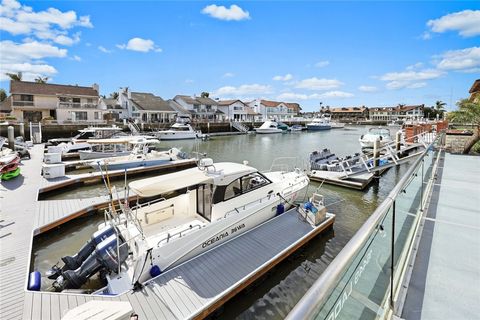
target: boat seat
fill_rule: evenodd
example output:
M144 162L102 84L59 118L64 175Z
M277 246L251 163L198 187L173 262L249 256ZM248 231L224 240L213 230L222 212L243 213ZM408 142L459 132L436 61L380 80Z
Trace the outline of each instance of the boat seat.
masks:
M146 207L145 208L141 219L143 223L149 225L149 224L153 224L172 218L174 215L174 207L175 206L171 205L166 207L160 208L156 208L151 210L147 210L150 208Z

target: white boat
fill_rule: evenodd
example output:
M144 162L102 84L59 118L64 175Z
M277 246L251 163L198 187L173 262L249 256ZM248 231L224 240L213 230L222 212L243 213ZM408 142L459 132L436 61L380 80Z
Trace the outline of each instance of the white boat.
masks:
M331 128L332 129L341 129L345 127L345 123L337 122L332 122L332 121L330 122Z
M156 132L155 134L158 139L163 140L180 140L200 138L201 139L206 137L206 135L203 135L201 131L194 130L189 123L183 123L177 122L171 126L170 129Z
M256 133L261 134L267 134L282 133L283 131L280 127L278 123L275 121L266 120L259 128L255 128Z
M150 151L147 145L143 143L139 143L131 152L130 155L99 159L97 161L93 161L88 164L94 169L109 170L118 170L142 167L146 167L158 165L185 158L187 156L175 147L167 151Z
M380 141L380 146L387 144L392 142L392 139L390 135L390 130L386 128L382 128L378 127L380 128L370 128L367 134L362 135L359 139L360 144L362 148L373 148L374 144L374 143L378 138Z
M131 209L121 205L122 211L110 212L108 220L100 225L88 243L74 256L63 257L64 268L54 267L49 274L49 278L57 278L52 286L58 290L79 288L91 276L99 271L106 275L108 285L95 293L114 295L131 290L135 284L141 284L155 276L242 234L283 212L288 203L293 203L310 181L302 170L261 173L254 168L244 164L230 163L215 163L210 159L201 159L198 167L142 180L131 182L129 188L142 198L163 197Z
M327 130L331 129L331 126L329 118L321 117L323 118L316 118L311 121L311 122L306 124L307 130L314 131Z
M300 125L294 125L290 127L290 130L293 132L300 132L305 128Z
M161 142L157 139L146 139L142 137L141 138L135 139L130 138L124 139L112 139L92 140L91 149L87 150L78 150L80 160L88 160L104 158L109 158L130 155L132 151L136 145L141 143L150 149Z
M58 145L61 143L70 143L68 142L75 143L86 142L91 139L107 139L111 138L116 137L123 134L122 129L116 126L112 126L110 127L89 127L79 130L78 129L78 134L71 138L67 138L49 139L48 141L50 145Z

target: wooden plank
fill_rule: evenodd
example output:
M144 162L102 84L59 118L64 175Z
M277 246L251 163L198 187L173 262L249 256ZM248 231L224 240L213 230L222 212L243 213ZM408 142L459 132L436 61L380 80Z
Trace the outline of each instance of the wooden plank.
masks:
M42 314L42 294L40 293L33 293L32 308L32 318L36 318L40 315Z
M50 320L51 319L51 315L50 294L42 294L41 301L42 307L42 311L41 315L42 319Z
M63 295L61 293L59 296L59 305L60 317L62 317L65 315L69 308L68 303L68 299L67 295Z
M136 298L136 293L127 293L126 295L129 300L134 311L139 317L139 319L149 319L146 316L145 312L137 297Z
M156 311L156 313L160 319L170 319L174 317L174 316L165 304L165 302L160 298L155 290L153 285L147 285L144 289L149 298L150 299L151 299Z
M142 291L136 292L135 295L138 300L140 305L141 305L144 312L146 316L145 318L148 319L160 319L156 317L156 313L152 307L149 301L152 299L147 299L145 295L145 291L143 289Z
M166 284L162 285L156 283L153 287L154 290L161 299L169 309L169 311L173 314L175 318L181 318L182 313L176 305L174 301L167 290L166 289L167 285Z
M32 312L33 294L30 292L26 292L25 296L24 297L23 319L32 319Z
M50 294L50 310L51 318L52 320L59 319L61 318L60 307L60 302L59 295L57 294Z
M172 278L169 283L171 287L173 292L181 299L183 307L186 309L186 314L190 314L193 312L192 311L196 310L195 304L193 302L191 297L192 293L191 291L186 291L182 290L182 286L179 280L180 275L178 273L176 269L174 269L171 276Z

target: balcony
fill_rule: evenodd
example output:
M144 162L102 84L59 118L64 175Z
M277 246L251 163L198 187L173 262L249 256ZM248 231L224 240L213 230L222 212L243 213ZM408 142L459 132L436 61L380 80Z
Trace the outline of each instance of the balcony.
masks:
M58 102L57 104L57 108L62 109L62 108L77 109L94 109L98 107L98 104L94 103L84 103L64 102Z
M16 107L32 107L34 106L34 102L32 101L13 101L13 106Z

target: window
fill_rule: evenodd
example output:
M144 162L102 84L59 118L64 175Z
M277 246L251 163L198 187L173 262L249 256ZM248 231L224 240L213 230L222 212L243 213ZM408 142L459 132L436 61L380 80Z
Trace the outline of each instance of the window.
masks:
M248 175L241 178L242 192L243 193L245 193L255 189L263 186L269 183L269 181L264 177L258 173L253 173Z
M80 103L80 98L73 98L72 101L74 103Z
M94 118L95 120L99 120L99 112L94 112Z
M194 110L198 110L200 106L198 104L194 104L193 106Z
M241 194L241 188L240 179L237 179L229 184L226 188L225 191L224 200L228 200L237 196Z
M79 111L75 111L73 112L72 113L72 121L84 121L88 119L87 112Z
M87 101L88 104L93 104L93 99L92 98L88 98Z
M33 101L33 95L21 95L21 101Z

